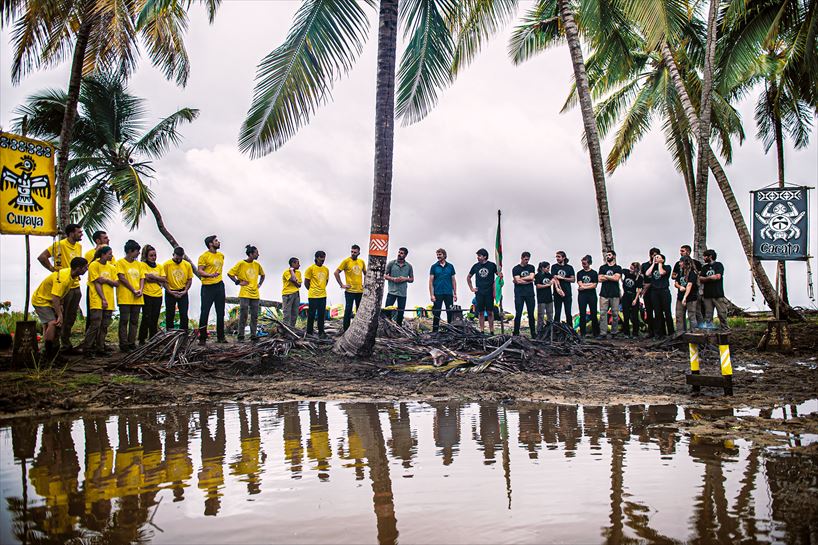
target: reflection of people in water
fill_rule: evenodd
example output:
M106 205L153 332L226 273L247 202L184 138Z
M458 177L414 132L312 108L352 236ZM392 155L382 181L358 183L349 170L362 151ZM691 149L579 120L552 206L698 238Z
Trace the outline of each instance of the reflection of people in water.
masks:
M579 426L578 413L578 407L575 405L558 405L558 440L564 443L565 457L574 457L577 446L581 440L582 432Z
M165 455L167 470L167 481L173 491L173 502L183 501L184 497L184 489L188 486L193 474L193 466L189 448L189 427L190 415L188 411L181 408L166 415L165 450Z
M521 447L525 447L529 454L529 459L537 459L542 439L540 428L540 412L537 406L527 406L519 408L518 412L519 416L519 431L518 440Z
M484 454L484 464L489 465L496 462L495 455L496 450L503 445L500 432L500 426L497 403L481 403L479 409L479 434L475 439L482 447Z
M675 405L652 405L648 407L646 419L646 424L650 425L659 424L669 424L675 422L678 414L678 407ZM649 428L648 432L651 438L656 438L662 455L669 455L675 453L675 446L679 438L673 428Z
M391 405L388 410L391 430L391 438L388 443L391 449L392 456L403 460L403 468L412 468L412 458L416 452L417 440L411 429L410 422L410 415L407 403L401 402L396 405Z
M372 482L374 512L376 517L378 544L383 545L391 545L397 543L398 534L389 464L384 437L377 409L373 403L342 404L342 409L347 413L349 425L350 438L353 433L359 437L370 471L370 478Z
M585 435L589 437L592 448L599 446L599 439L604 435L603 408L600 406L583 406L583 415Z
M261 443L259 425L258 409L256 405L245 406L239 403L238 410L240 433L240 453L230 465L231 475L242 476L241 480L247 483L248 494L252 495L260 493L260 476L262 462L265 454L261 451ZM248 419L247 413L248 409L250 414Z
M460 442L460 422L461 404L456 402L431 403L435 410L435 414L433 424L433 430L435 441L435 445L439 448L438 455L442 455L443 465L450 465L453 461L454 456L458 451L458 446Z
M309 402L310 433L307 445L307 456L316 463L314 469L318 470L318 477L320 481L324 482L329 480L329 471L332 454L329 437L329 430L328 419L325 402Z
M554 450L558 448L557 427L558 422L557 411L557 405L549 403L544 405L541 410L541 423L542 437L546 444L546 445L549 450Z
M198 474L198 488L205 491L205 502L204 516L216 516L221 506L220 500L224 483L224 471L223 466L226 449L225 416L223 406L217 406L216 411L216 428L215 435L211 438L209 426L210 411L199 410L199 416L201 431L201 450L202 466Z
M290 463L291 477L294 479L300 479L302 470L303 455L302 434L298 402L293 401L279 404L278 409L283 421L284 457Z
M110 443L105 418L84 418L83 423L85 438L85 476L83 485L85 504L84 525L91 530L100 531L106 527L111 516L112 508L111 499L115 496L117 489L116 477L113 470L114 453Z

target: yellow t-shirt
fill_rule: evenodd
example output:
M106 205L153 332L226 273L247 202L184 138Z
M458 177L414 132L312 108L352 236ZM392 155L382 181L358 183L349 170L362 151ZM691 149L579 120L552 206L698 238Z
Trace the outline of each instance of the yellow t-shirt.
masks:
M201 277L201 283L204 285L208 285L217 284L222 281L222 270L224 263L224 255L220 252L214 252L207 251L198 257L197 267L204 267L204 272L208 274L218 273L218 276L210 278Z
M259 299L259 292L258 285L259 277L266 274L260 264L256 261L249 263L245 260L241 260L232 267L227 273L237 278L248 282L246 286L241 286L239 294L239 298Z
M144 278L145 274L145 264L135 259L132 263L125 258L121 258L117 263L117 273L124 275L135 290L139 289L140 280ZM121 281L120 284L116 289L117 301L117 305L144 305L144 300L142 296L137 298Z
M82 256L82 246L80 242L74 244L70 244L67 237L51 245L47 248L52 257L55 270L61 270L65 268L70 268L70 263L73 258ZM80 287L80 281L78 277L72 283L71 288Z
M154 282L150 282L146 277L143 293L143 295L154 297L162 297L163 293L162 284ZM148 264L143 262L144 270L145 274L152 274L164 277L165 275L165 271L162 264L158 263L155 264L156 266L152 268Z
M102 291L107 303L107 308L102 309L101 299L98 294L96 289L94 280L98 278L103 278L115 281L117 280L117 267L112 260L103 265L100 261L95 261L90 264L88 274L89 302L91 310L106 310L111 311L115 309L114 287L108 284L100 284Z
M363 276L367 270L364 261L360 257L353 261L349 256L342 261L337 270L345 272L345 283L350 286L346 291L350 293L363 293Z
M191 264L187 261L183 260L177 265L172 258L163 264L164 271L168 282L167 289L174 291L178 291L184 289L187 284L187 282L193 278L193 272Z
M287 268L282 275L282 295L288 295L296 293L299 293L300 288L291 282L290 268ZM302 274L300 270L296 270L295 273L296 280L300 283L302 283Z
M308 291L308 298L325 298L327 295L326 288L329 277L329 269L325 266L318 266L314 264L308 267L304 274L304 280L310 280L310 287Z
M63 298L71 287L72 281L69 268L50 273L42 282L32 296L32 306L53 307L51 297L56 296L61 299Z
M95 247L85 253L84 258L88 261L89 265L94 261L97 248ZM111 263L116 263L116 260L117 261L115 257L112 252L112 259L108 262Z

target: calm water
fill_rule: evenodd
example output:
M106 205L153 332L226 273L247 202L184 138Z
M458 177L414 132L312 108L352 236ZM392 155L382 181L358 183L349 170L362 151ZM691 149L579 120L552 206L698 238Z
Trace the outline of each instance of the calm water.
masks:
M217 405L199 409L141 410L37 420L16 420L0 423L0 542L5 543L263 543L337 543L662 542L809 542L811 522L788 514L780 491L798 481L818 478L816 459L774 455L740 441L711 442L683 436L662 425L692 415L676 405L600 407L546 404L376 403L289 402L266 405Z

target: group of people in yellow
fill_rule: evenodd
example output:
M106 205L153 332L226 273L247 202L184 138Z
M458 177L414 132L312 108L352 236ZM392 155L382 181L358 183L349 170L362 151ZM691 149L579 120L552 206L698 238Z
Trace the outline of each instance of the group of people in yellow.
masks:
M44 329L45 357L52 358L60 348L69 353L106 355L105 341L115 308L119 311L118 337L120 351L128 352L159 332L159 321L164 300L167 330L175 328L177 310L179 314L178 329L188 330L189 293L195 275L201 280L201 310L198 333L199 344L205 344L208 336L207 329L211 308L215 308L217 342L226 342L224 320L226 296L223 277L224 259L218 238L213 234L204 239L207 250L199 256L195 270L181 247L175 247L172 258L163 263L158 263L156 249L129 239L124 246L124 256L116 260L107 233L99 230L92 235L95 247L83 255L81 241L84 234L80 225L70 223L65 230L66 237L53 243L40 254L38 261L51 272L35 291L31 301ZM300 289L303 283L307 287L309 300L307 330L311 335L315 324L323 337L329 270L324 264L326 253L317 251L314 262L302 275L299 258L291 257L282 275L282 304L285 324L294 327L300 308ZM227 271L226 276L239 287L239 309L238 340L243 340L249 317L250 341L257 341L260 289L265 280L265 271L258 261L259 253L255 246L246 245L246 257ZM349 256L343 260L334 273L335 279L345 292L344 330L349 326L353 313L361 301L366 267L357 245L353 245ZM78 350L72 347L70 337L82 297L80 278L88 272L86 294L86 334Z

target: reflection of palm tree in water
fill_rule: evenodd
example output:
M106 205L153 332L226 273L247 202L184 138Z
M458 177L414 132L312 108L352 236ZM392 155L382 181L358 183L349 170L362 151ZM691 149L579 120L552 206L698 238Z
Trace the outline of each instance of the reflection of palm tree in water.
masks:
M349 435L355 434L359 437L370 471L370 478L372 482L374 509L377 521L377 531L378 543L382 545L397 543L398 534L391 480L385 442L376 405L369 403L356 403L354 404L342 404L341 407L347 414L349 426Z
M283 420L284 455L286 460L290 462L290 467L293 479L301 479L303 455L302 434L298 402L286 402L278 405L279 413Z
M198 487L205 491L205 504L204 515L209 516L217 516L220 506L221 490L224 484L224 475L223 466L226 449L225 416L223 407L219 405L216 409L216 430L214 438L210 436L209 421L210 412L203 410L199 412L201 431L201 450L202 466L198 474Z
M400 403L396 405L390 405L388 410L391 432L391 438L388 443L391 449L392 457L403 459L403 467L408 468L412 467L411 460L416 452L417 440L411 429L410 420L410 415L407 403Z
M458 447L460 440L460 422L461 404L454 402L448 402L444 403L431 403L435 410L433 426L433 432L435 440L435 444L440 450L437 454L442 455L443 465L450 465L453 461L453 457L458 451Z
M252 495L260 493L260 481L261 465L265 457L261 449L258 409L255 405L246 406L239 403L238 408L240 431L240 453L235 457L235 461L230 464L231 475L244 476L241 480L247 483L248 494ZM249 408L249 421L247 414Z
M723 461L726 457L735 455L739 452L731 440L706 440L696 436L691 436L688 446L690 458L704 465L704 481L694 506L694 524L697 536L691 543L736 543L740 536L738 523L736 519L730 516L724 484Z
M307 445L307 456L316 463L315 468L318 472L318 477L320 481L325 482L329 480L329 476L330 460L332 456L328 430L328 419L325 402L309 402L310 433Z

